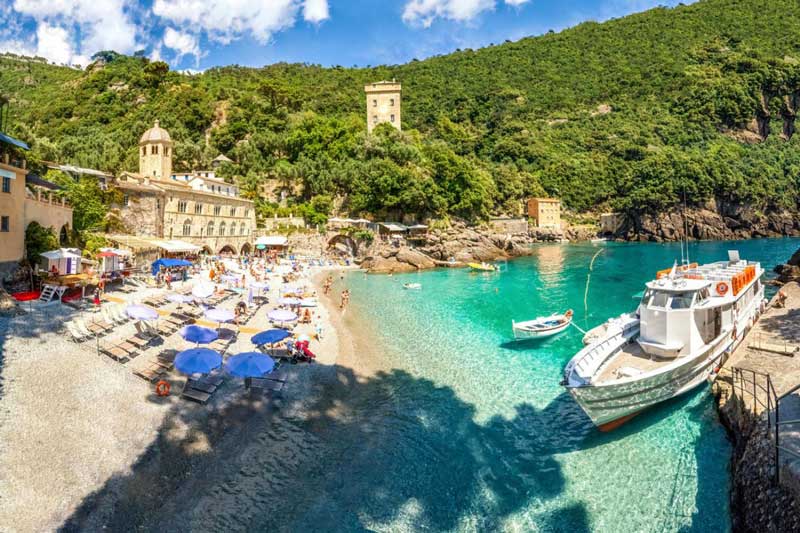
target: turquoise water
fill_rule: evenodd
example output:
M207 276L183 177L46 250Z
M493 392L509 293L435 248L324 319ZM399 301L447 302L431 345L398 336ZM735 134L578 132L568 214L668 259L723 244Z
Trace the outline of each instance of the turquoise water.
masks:
M611 434L600 434L559 384L564 365L581 346L581 333L573 328L556 338L519 344L511 342L510 319L522 320L574 308L577 324L585 329L635 307L633 297L658 270L670 267L681 252L677 244L608 244L598 245L541 245L532 257L515 260L500 274L475 274L462 270L442 270L390 277L351 274L343 281L353 292L352 322L367 321L379 338L374 352L362 356L383 358L394 371L373 378L372 388L362 383L363 411L373 415L352 446L353 459L341 467L341 486L327 494L329 508L343 511L358 503L357 520L347 511L329 516L350 517L330 524L333 529L506 531L729 531L728 502L730 446L718 421L707 387L653 408ZM725 259L727 249L738 248L743 258L761 261L767 270L788 258L800 245L799 239L690 244L691 260L705 262ZM400 285L410 281L422 283L423 291L406 291ZM584 297L591 258L600 250L594 264L584 308Z

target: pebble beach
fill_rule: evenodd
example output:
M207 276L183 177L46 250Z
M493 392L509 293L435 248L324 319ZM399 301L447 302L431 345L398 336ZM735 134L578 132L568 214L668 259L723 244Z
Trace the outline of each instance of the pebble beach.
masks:
M243 381L229 376L205 406L178 398L184 377L174 370L166 377L172 384L172 394L164 399L155 395L153 386L133 373L159 351L170 348L178 350L192 347L175 333L124 365L99 353L93 341L75 344L63 326L69 320L90 315L60 304L39 308L30 305L26 314L0 321L0 522L2 531L87 530L130 530L132 526L156 530L171 521L177 529L184 529L185 520L199 520L194 530L215 529L213 523L231 530L244 515L249 503L221 488L187 498L186 491L192 490L196 472L204 472L200 479L224 477L229 470L247 478L240 462L261 448L270 450L266 461L275 461L284 471L309 437L305 433L293 441L291 420L310 416L303 409L304 402L316 399L330 386L341 386L330 372L337 365L357 366L353 342L338 308L338 297L323 298L320 281L327 272L307 271L305 281L319 293L321 305L313 309L313 325L298 325L296 333L312 333L320 326L324 336L310 344L317 357L316 363L292 365L281 398L246 396ZM274 305L264 305L238 335L227 354L252 351L251 332L270 328L266 313ZM143 289L129 295L108 294L131 301L167 291L163 289ZM133 332L132 325L126 324L109 336ZM256 497L244 485L237 485L236 493ZM268 297L274 302L280 295L275 286ZM275 478L259 480L277 488ZM232 299L221 307L232 307L237 300ZM211 523L204 516L214 514Z

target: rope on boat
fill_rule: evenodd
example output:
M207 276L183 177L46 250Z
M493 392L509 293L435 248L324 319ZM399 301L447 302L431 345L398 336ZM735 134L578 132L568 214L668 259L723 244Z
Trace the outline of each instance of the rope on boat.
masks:
M574 321L570 323L570 324L580 331L580 332L585 335L588 333L586 332L588 331L584 330L575 324Z
M587 280L585 288L584 303L585 316L588 316L588 293L591 275L593 268L594 263L596 259L599 255L605 251L605 248L602 248L595 253L590 263L589 271L587 275Z

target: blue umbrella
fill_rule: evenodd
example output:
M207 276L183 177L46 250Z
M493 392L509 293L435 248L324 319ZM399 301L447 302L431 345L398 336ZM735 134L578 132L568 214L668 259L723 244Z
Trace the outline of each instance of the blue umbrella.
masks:
M259 333L253 336L251 340L252 343L257 346L261 346L267 344L272 344L284 340L291 335L288 331L280 329L271 329Z
M175 368L185 374L207 374L222 365L222 356L215 351L207 348L194 348L178 353L174 361Z
M272 371L275 365L274 361L269 357L259 352L245 352L230 357L225 364L226 371L235 376L244 378L253 377L260 377Z
M128 316L134 319L139 320L153 320L158 319L158 313L154 309L147 307L143 305L130 305L125 309Z
M189 325L182 328L179 333L186 341L201 344L199 343L206 344L211 343L219 338L218 332L212 329L195 325Z

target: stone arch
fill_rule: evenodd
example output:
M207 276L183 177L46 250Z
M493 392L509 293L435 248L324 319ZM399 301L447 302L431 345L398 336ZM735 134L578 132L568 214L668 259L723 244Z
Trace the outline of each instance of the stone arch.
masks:
M346 246L354 257L358 254L358 245L356 241L351 237L347 235L343 234L337 234L328 241L327 246L328 250L335 248L337 244L340 244Z
M214 253L212 249L207 245L204 245L201 251L203 253L209 255L214 255Z
M250 244L250 243L245 242L242 246L240 251L241 255L248 254L252 252L252 248Z
M232 245L228 244L222 246L219 251L219 255L223 254L228 253L232 255L236 255L237 254L236 250Z

